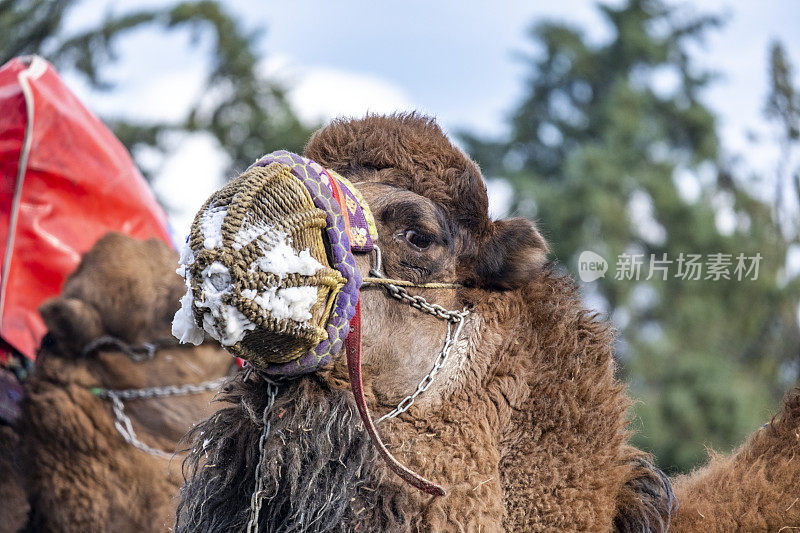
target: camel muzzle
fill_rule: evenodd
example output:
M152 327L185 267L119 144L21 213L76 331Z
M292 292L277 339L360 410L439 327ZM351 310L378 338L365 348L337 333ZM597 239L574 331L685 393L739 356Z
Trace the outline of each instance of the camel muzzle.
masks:
M196 342L201 339L203 331L264 374L275 377L295 376L315 371L341 351L357 302L361 280L350 249L349 218L341 213L333 191L333 177L317 164L290 152L276 152L261 159L244 173L211 196L195 217L182 259L182 267L188 290L176 323L176 337ZM373 241L367 230L369 246Z

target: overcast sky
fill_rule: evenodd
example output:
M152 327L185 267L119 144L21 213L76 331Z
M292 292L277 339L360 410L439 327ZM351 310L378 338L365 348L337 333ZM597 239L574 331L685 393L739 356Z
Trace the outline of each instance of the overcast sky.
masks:
M340 115L362 115L366 110L382 112L415 109L436 116L446 131L466 129L490 135L500 135L505 131L507 114L521 97L526 71L516 55L533 50L527 32L533 22L545 19L559 19L583 27L591 39L602 42L610 33L592 2L575 0L544 2L513 0L491 2L414 0L373 2L351 0L327 1L261 2L234 0L226 3L256 32L262 32L260 45L265 57L264 71L281 77L291 90L290 97L300 116L308 120L325 119ZM768 140L769 131L761 116L767 85L767 49L773 38L782 40L795 64L800 64L800 1L790 0L759 2L703 0L688 3L697 9L727 15L724 29L712 31L697 57L701 63L720 72L722 79L706 93L706 102L719 114L724 146L733 153L746 153L748 165L764 169L775 159L771 142L754 146L746 140L749 130ZM101 114L127 114L131 116L179 118L203 88L203 56L184 35L163 36L151 31L142 31L124 41L118 65L111 71L119 90L106 95L93 94L76 78L66 78L91 109ZM172 204L175 234L186 232L192 214L223 179L224 158L211 139L199 137L182 141L171 158L160 163L155 188ZM87 0L71 13L66 26L73 31L96 24L114 3L110 0ZM124 6L166 4L156 1L126 2ZM492 192L502 196L502 187L492 187ZM265 153L279 147L264 146ZM495 203L497 215L503 208Z

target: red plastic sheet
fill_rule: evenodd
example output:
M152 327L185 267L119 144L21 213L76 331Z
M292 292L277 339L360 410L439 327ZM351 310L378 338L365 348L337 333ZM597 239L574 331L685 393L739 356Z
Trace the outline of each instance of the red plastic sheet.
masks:
M37 310L44 300L59 293L66 277L74 270L81 256L107 231L119 231L138 238L156 237L170 243L166 216L124 147L106 127L76 99L49 63L36 56L14 59L0 68L0 242L1 280L0 337L30 359L46 330ZM22 173L17 172L26 139L26 126L30 135L27 163Z

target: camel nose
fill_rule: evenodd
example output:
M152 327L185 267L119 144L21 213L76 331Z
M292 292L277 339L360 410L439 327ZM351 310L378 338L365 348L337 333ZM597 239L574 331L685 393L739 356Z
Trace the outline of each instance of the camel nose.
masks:
M213 194L196 215L182 260L188 291L175 322L181 327L201 329L217 340L231 353L248 361L257 369L270 371L300 361L330 337L329 322L337 298L347 281L340 271L333 267L326 211L315 205L308 187L286 163L273 162L263 166L254 166Z

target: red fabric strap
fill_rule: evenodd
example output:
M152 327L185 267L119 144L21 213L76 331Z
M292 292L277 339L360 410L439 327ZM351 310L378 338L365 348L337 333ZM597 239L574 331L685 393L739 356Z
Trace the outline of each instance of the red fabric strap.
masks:
M379 453L390 469L406 482L425 493L435 496L442 496L446 493L443 487L428 480L401 464L384 445L371 418L365 398L363 388L361 361L361 311L359 298L355 308L355 313L350 323L350 331L345 340L349 378L358 411L368 433ZM348 236L352 236L351 223L348 211L345 205L342 192L336 180L328 174L332 193L340 207L340 211L345 221Z
M351 329L345 340L349 378L351 386L359 413L367 431L381 456L391 470L409 484L426 493L435 496L444 496L446 492L443 487L428 480L403 465L391 454L382 441L373 422L368 409L364 395L361 366L361 313L360 298L356 305L355 314L350 324Z

